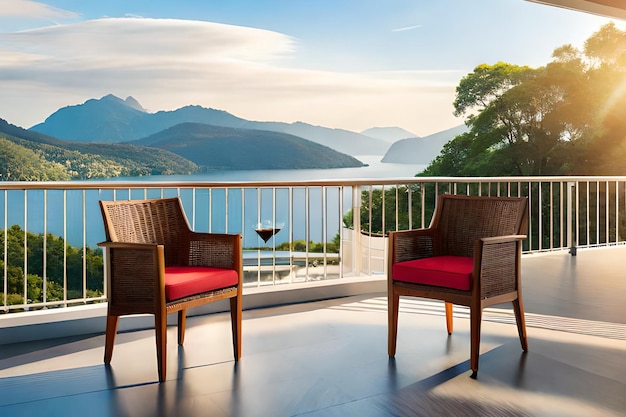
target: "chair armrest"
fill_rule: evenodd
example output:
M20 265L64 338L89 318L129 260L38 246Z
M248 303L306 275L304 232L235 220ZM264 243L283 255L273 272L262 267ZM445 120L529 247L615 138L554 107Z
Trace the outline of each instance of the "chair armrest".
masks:
M415 259L419 259L433 256L433 247L434 233L433 229L422 229L395 231L389 233L389 265L396 263Z
M242 271L242 239L241 234L226 234L199 232L191 232L189 235L189 266L210 266L230 269L234 269L238 271Z
M104 247L107 255L105 259L107 264L107 298L109 305L109 311L113 314L154 313L159 298L164 298L165 283L164 278L164 249L163 245L144 243L102 242L97 245Z
M105 241L97 244L97 246L108 248L138 250L152 250L158 246L158 244L148 243L137 243L119 242L115 242Z
M486 245L491 244L504 243L506 242L521 241L527 238L527 235L508 235L504 236L499 236L483 238L479 239L480 240Z
M509 235L476 239L474 250L474 284L475 288L480 290L482 299L512 292L518 289L520 275L521 249L522 241L528 236L524 235Z

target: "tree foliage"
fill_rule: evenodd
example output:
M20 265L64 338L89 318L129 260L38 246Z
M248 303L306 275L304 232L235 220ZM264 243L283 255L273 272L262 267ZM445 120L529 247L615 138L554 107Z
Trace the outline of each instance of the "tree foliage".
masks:
M552 61L544 67L533 68L500 62L493 65L483 64L476 67L473 72L463 77L457 87L454 104L456 116L463 116L470 131L455 138L445 145L441 153L421 175L428 176L597 175L626 175L626 166L622 162L626 156L626 32L619 30L612 22L601 28L588 39L581 50L567 44L554 50Z
M70 177L66 172L63 166L54 162L49 162L35 152L31 150L24 148L10 141L0 137L0 179L8 181L53 181L68 180Z
M5 241L4 236L6 232L6 265L4 260L0 258L0 270L6 269L7 279L7 304L22 304L26 298L28 303L44 302L44 281L45 283L45 301L59 301L64 300L64 285L66 289L67 300L85 297L96 297L102 295L104 291L103 258L102 249L82 248L77 248L68 244L60 237L50 234L44 235L29 232L25 233L19 225L13 225L5 231L0 229L0 253L5 253ZM86 280L83 284L83 268L86 273ZM25 271L25 258L27 270Z
M337 234L332 242L327 242L325 246L323 242L308 241L308 252L319 253L323 253L325 248L327 253L339 253L339 234ZM280 244L276 245L276 250L285 251L303 252L307 252L307 242L304 240L296 240L292 242L284 242Z
M581 175L626 175L626 95L626 34L610 22L589 38L581 49L566 44L554 50L551 62L544 67L534 68L501 62L492 65L481 64L463 78L457 87L454 105L456 116L464 116L469 131L456 137L444 146L439 156L419 176L459 177ZM388 189L377 189L361 192L360 224L362 232L376 234L390 231L427 226L432 214L432 206L422 207L422 202L414 197L424 193L431 202L436 194L434 185L413 185L414 191L405 186ZM354 213L350 210L343 218L345 227L353 227ZM415 224L423 211L426 224ZM408 215L409 202L413 216L412 225Z
M124 176L166 175L175 174L191 174L197 172L199 168L196 164L180 156L166 150L143 147L120 143L87 143L63 141L25 130L0 119L0 180L11 181L45 181L78 180Z

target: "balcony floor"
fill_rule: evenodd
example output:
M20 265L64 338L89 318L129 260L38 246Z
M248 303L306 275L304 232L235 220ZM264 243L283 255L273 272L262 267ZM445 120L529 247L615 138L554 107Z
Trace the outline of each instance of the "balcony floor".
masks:
M387 323L385 294L374 294L244 311L243 357L238 364L233 363L228 315L220 314L189 318L185 347L176 346L176 328L168 328L168 377L166 383L158 384L153 330L119 333L110 368L102 364L104 337L99 335L5 345L0 348L0 415L5 416L225 416L442 416L623 416L626 412L626 313L623 300L626 288L620 260L626 255L625 248L579 251L575 258L563 253L525 256L523 261L524 291L530 352L522 353L509 309L487 309L482 329L480 369L477 381L469 378L469 323L466 310L457 307L454 335L446 335L442 304L421 300L402 299L396 360L388 360L386 348Z

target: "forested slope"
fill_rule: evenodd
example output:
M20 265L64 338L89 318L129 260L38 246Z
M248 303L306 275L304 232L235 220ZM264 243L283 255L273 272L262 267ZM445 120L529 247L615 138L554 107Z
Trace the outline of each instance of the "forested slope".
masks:
M198 171L198 166L189 160L165 150L144 148L127 144L113 144L66 142L14 126L0 119L0 176L3 180L24 181L52 181L78 179L108 178L122 176L137 176L161 174L190 174Z

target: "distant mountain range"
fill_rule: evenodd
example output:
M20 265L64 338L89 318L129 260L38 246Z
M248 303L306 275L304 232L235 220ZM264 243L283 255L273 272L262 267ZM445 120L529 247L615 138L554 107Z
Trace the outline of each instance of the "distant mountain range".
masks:
M270 131L215 126L198 123L181 123L145 138L126 143L140 146L144 146L168 150L210 170L239 168L240 169L312 169L342 167L356 167L363 166L356 158L340 153L322 145L288 134Z
M19 180L57 180L107 178L125 176L188 174L217 169L294 169L303 168L316 169L364 166L358 159L304 139L283 133L219 127L201 124L183 123L138 141L120 143L72 142L58 139L18 127L0 119L0 179Z
M358 167L364 165L354 157L364 155L380 156L382 162L414 164L428 164L440 153L445 143L467 130L464 125L422 138L406 130L396 127L374 127L359 133L341 129L333 129L300 122L292 123L249 121L224 111L198 106L187 106L171 111L148 112L134 97L121 99L111 94L98 99L90 99L82 104L64 107L51 114L44 122L25 130L5 122L0 124L0 137L36 152L39 158L55 163L72 160L76 166L90 166L87 173L66 167L71 178L94 178L119 175L138 175L188 173L217 169L278 169ZM101 169L93 168L94 160L100 161ZM67 157L69 151L74 159Z
M387 142L392 143L402 139L413 138L419 137L413 133L401 128L397 127L375 127L359 132L363 135L378 139L383 140Z
M465 124L424 137L408 138L397 141L393 143L381 161L387 163L416 164L423 165L427 165L438 156L446 143L453 139L458 135L465 133L468 129Z
M61 108L48 117L45 121L30 128L30 130L68 141L113 143L137 140L157 133L182 123L199 123L215 126L280 132L300 137L349 155L383 155L389 147L389 142L343 129L335 129L312 125L302 122L293 123L248 121L224 111L196 106L187 106L171 111L160 111L156 113L148 113L132 96L124 100L112 95L108 95L98 99L91 99L82 104Z

